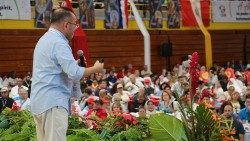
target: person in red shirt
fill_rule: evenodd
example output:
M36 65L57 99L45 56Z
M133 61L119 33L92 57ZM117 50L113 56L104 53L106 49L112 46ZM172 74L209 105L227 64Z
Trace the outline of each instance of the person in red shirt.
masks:
M88 118L88 117L93 115L93 114L97 116L100 120L104 120L107 116L107 113L105 109L103 107L102 109L103 102L100 100L96 100L94 101L94 105L93 109L90 109L87 113L86 117Z
M246 75L247 85L250 85L250 65L249 67L246 71Z
M86 122L89 129L98 128L98 122L102 122L106 117L107 119L107 115L108 115L105 109L103 108L102 107L103 103L102 101L98 99L99 100L95 100L94 103L93 109L91 109L87 112L86 117Z
M120 71L118 71L116 78L117 76L117 79L123 78L126 74L125 69L123 66Z

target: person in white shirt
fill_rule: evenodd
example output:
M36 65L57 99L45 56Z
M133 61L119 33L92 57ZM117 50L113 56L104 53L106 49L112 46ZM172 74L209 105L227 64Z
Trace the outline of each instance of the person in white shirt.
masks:
M210 83L214 85L214 83L215 85L217 81L218 83L218 77L212 69L210 69L209 72L209 78L208 78Z
M179 96L180 98L184 93L184 85L183 85L186 81L186 77L184 76L179 76L178 79L178 81L173 84L171 88L171 90L174 94Z
M123 112L126 112L127 114L128 110L128 102L130 99L128 95L128 92L124 91L123 90L123 86L122 84L118 84L117 87L117 93L114 94L112 100L113 104L115 102L120 102L120 103L122 107Z
M9 83L10 83L8 78L5 76L1 79L3 79L2 85L4 86L2 87L9 87Z
M10 93L9 96L11 98L15 100L18 100L19 98L19 92L20 88L23 88L28 91L28 88L24 86L23 85L23 80L21 78L17 78L17 85L12 88Z
M230 101L233 93L234 92L236 91L234 86L229 86L228 90L224 92L227 97L229 97L228 101L229 99Z
M143 83L144 79L141 77L140 76L139 70L135 70L135 71L134 75L136 80L136 84L139 88L143 88L144 87Z
M215 83L215 85L214 92L216 96L216 100L220 102L222 101L226 101L230 100L230 95L229 94L224 92L219 81Z
M126 85L125 83L125 87L124 87L126 91L127 89L128 93L129 91L132 96L138 92L140 87L137 85L137 82L134 74L133 74L131 75L130 76L130 83L129 81ZM142 85L144 86L143 83Z
M151 77L149 76L153 74L152 73L151 70L149 70L147 65L144 65L144 68L141 72L141 76L144 77Z
M19 91L19 97L21 97L17 100L15 101L19 104L17 105L20 105L20 110L29 110L30 112L30 99L28 97L28 91L26 89L22 88L20 88Z

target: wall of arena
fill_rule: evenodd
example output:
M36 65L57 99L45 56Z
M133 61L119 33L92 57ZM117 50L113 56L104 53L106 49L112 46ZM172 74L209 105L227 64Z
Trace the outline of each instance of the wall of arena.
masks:
M133 64L136 68L140 69L143 67L144 59L143 37L139 30L86 30L87 39L89 48L90 60L89 64L92 65L96 59L103 58L105 59L105 67L108 68L114 66L118 68L129 63ZM37 41L46 31L46 29L0 29L0 74L5 74L13 70L22 75L27 72L32 70L32 61L33 51ZM200 63L205 65L204 37L200 30L150 30L149 32L151 36L151 52L152 72L160 72L162 68L166 68L167 64L166 58L160 55L160 45L169 40L173 45L173 53L170 59L171 67L181 61L182 57L197 51L200 55ZM250 29L246 30L239 29L237 30L209 30L212 40L213 56L213 60L219 64L224 65L227 61L236 60L244 60L244 53L249 64L250 62ZM245 45L243 44L245 39Z

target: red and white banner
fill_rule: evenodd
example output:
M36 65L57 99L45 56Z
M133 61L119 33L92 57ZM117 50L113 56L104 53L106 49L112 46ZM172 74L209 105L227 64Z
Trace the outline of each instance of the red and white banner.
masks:
M210 24L210 0L207 0L195 1L198 2L199 6L195 7L195 13L193 12L191 2L192 4L191 0L180 0L181 7L182 21L182 25L184 26L191 27L198 26L198 24L196 20L195 15L200 17L201 18L204 25L205 26L209 26Z
M212 11L213 15L212 16L213 22L250 22L250 1L213 1L212 4Z
M128 0L121 0L120 3L121 12L122 18L122 25L123 29L127 29L128 27Z

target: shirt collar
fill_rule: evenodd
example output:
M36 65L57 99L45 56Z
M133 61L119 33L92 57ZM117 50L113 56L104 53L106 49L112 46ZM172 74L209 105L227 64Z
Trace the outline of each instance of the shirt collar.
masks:
M69 42L67 38L64 36L66 35L64 35L58 30L54 28L50 27L49 29L49 33L50 32L54 33L58 35L62 38L68 43Z

